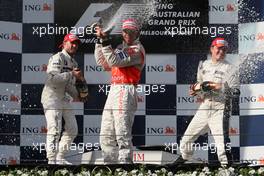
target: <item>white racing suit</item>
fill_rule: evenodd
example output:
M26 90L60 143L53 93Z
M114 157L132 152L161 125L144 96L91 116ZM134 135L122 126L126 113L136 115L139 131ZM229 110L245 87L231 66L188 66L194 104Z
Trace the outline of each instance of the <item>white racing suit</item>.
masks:
M230 120L226 116L230 116L229 112L225 112L225 110L230 110L227 103L232 96L239 96L239 80L237 75L238 74L234 72L234 68L230 64L223 60L215 64L213 64L211 60L207 60L203 62L201 61L198 68L197 77L197 82L201 84L202 82L206 81L210 81L222 84L222 89L216 92L210 91L201 95L204 99L197 112L190 123L180 143L180 149L183 159L188 160L192 157L194 148L192 144L199 136L204 134L210 130L215 142L217 149L218 160L219 160L221 164L227 164L228 160L227 161L226 150L225 135L228 135L228 124L225 124ZM230 145L228 148L231 149Z
M70 99L79 97L75 85L76 80L71 71L72 69L77 67L77 62L64 50L61 51L51 57L48 64L47 71L47 78L46 82L42 92L41 101L43 106L46 119L47 123L47 133L46 148L47 156L48 160L54 161L59 158L63 158L77 134L77 123L75 117L74 111L70 104ZM62 128L62 116L65 122L64 131L61 137L61 140L59 141Z
M114 51L110 45L103 46L102 44L96 44L95 49L95 57L97 64L102 66L105 68L111 68L111 72L112 76L111 81L111 86L108 97L106 101L102 117L100 137L100 143L105 164L113 164L119 161L121 163L132 163L132 129L134 118L134 114L137 108L137 96L136 87L140 79L142 68L143 70L145 59L145 51L140 42L136 40L133 45L128 46L124 42L118 46Z

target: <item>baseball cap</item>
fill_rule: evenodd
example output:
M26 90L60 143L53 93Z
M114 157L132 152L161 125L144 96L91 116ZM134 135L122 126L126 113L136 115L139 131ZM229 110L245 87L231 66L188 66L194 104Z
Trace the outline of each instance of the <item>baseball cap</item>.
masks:
M139 28L139 27L135 19L130 18L125 20L124 19L122 26L122 30L128 29L131 30L137 30L138 32Z
M77 41L79 45L81 42L79 38L74 34L68 33L70 34L65 35L63 42L69 41L71 42L76 41ZM60 49L63 45L63 43L59 46Z
M223 38L215 38L212 42L211 46L224 47L228 47L228 42Z

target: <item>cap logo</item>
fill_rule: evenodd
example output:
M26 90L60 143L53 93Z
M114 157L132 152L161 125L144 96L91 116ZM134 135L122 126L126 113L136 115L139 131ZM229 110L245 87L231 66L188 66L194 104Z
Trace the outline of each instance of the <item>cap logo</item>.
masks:
M221 44L225 45L225 41L223 40L217 40L216 42L217 44Z
M134 19L128 19L123 21L122 29L129 29L138 30L139 28L139 27Z
M76 39L78 37L76 35L72 34L68 36L70 37L68 38L72 39Z
M220 46L228 47L228 42L223 38L218 38L214 39L211 45L211 46L215 46L222 47Z

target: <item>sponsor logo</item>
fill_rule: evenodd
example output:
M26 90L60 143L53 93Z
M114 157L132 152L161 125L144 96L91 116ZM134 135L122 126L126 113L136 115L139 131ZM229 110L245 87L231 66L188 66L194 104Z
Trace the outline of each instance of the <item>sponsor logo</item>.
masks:
M86 133L84 134L100 134L100 127L86 127L84 132Z
M19 102L20 101L20 97L16 95L10 94L12 95L0 95L0 101L9 102L7 101L14 102Z
M145 161L145 157L144 153L133 153L133 159L134 163L136 161Z
M230 11L228 12L232 11L236 11L237 9L236 5L231 3L230 3L226 5L226 11Z
M8 160L8 165L16 165L17 163L17 159L13 157L9 157Z
M23 70L25 72L46 72L47 68L47 64L43 64L41 65L24 65Z
M174 127L166 127L165 130L165 134L176 134L176 131Z
M45 126L40 126L42 127L22 127L21 133L22 132L24 134L46 134L48 130L47 129Z
M241 42L252 41L252 42L255 41L264 41L264 33L258 32L260 33L254 34L249 34L239 35L239 39Z
M159 134L157 135L161 134L164 134L169 135L176 134L176 130L175 127L170 127L168 126L164 128L160 127L151 127L147 128L147 134Z
M9 101L9 96L7 95L0 95L0 101Z
M163 66L165 65L159 65L147 66L147 72L174 72L176 71L176 67L174 65L168 64L167 65Z
M42 126L41 129L41 133L47 133L48 131L46 127L44 126Z
M0 158L0 165L16 165L17 163L17 159L14 157L9 156L11 157L7 158Z
M52 9L52 4L50 4L44 3L43 6L43 11L51 11Z
M85 70L89 72L102 72L111 71L111 68L103 68L102 66L92 65L86 65Z
M10 97L10 101L13 102L19 102L20 101L20 97L16 95L11 94Z
M0 164L2 165L6 165L7 163L7 158L0 158Z
M163 134L164 129L162 128L158 128L150 127L152 128L147 128L147 134Z
M212 12L232 12L237 11L237 6L235 4L229 3L225 5L215 5L209 6L209 10Z
M21 41L22 37L21 38L21 34L13 32L11 33L6 33L2 32L1 34L0 32L0 39L5 40L20 41Z
M31 12L34 11L32 12L37 11L37 12L41 11L45 12L52 11L53 7L52 8L52 4L45 3L43 4L29 4L24 6L24 10L27 11Z
M264 96L262 95L260 95L257 100L257 102L264 102Z
M264 102L264 96L261 94L262 95L254 96L240 97L240 103L249 103L260 102Z
M169 65L168 63L165 67L165 72L175 72L176 71L176 67L173 65Z
M260 165L264 165L264 157L261 157L259 160Z
M238 134L238 128L232 127L229 128L229 133L230 135L234 135Z
M193 97L195 96L187 96L185 97L177 97L177 102L180 103L200 103L204 102L204 99L198 96Z

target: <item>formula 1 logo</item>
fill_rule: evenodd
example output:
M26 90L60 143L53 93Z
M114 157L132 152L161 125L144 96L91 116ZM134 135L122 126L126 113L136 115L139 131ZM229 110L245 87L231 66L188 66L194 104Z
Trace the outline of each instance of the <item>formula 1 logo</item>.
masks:
M77 28L89 25L91 25L96 22L98 22L101 18L102 17L97 17L95 16L97 12L105 10L111 6L112 6L112 3L91 3L89 7L86 10L78 21L75 26Z
M143 17L143 15L146 20L152 13L153 12L149 9L153 9L152 5L150 3L149 5L145 4L135 4L123 3L117 10L113 16L110 21L105 22L109 26L104 26L106 29L111 28L113 25L114 27L113 31L110 32L113 34L118 34L122 31L120 31L121 23L123 19L128 18L132 16L137 19L137 18L141 18ZM79 28L85 26L90 26L96 22L99 22L102 18L96 15L96 14L109 8L114 4L112 3L91 3L84 13L83 14L78 21L75 26L75 28Z

